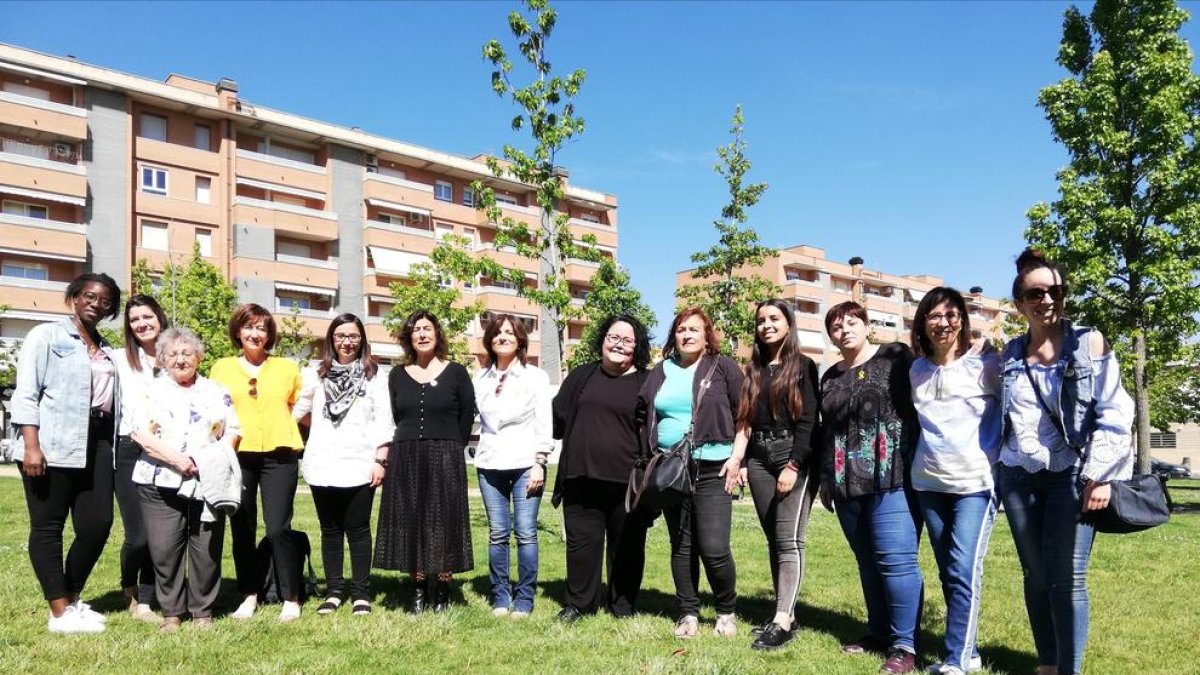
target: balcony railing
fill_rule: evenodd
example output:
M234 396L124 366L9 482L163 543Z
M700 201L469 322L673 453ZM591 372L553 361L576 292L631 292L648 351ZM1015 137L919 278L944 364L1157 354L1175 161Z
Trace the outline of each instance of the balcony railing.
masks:
M337 269L337 260L334 258L324 259L320 259L284 254L276 254L275 258L277 262L301 265L326 269Z
M82 234L86 234L86 226L82 224L39 218L0 213L0 223L51 230Z
M79 163L81 155L74 145L64 143L46 144L14 139L7 137L0 137L0 161L7 161L28 166L61 171L81 175L85 174L85 167Z
M275 306L275 314L288 315L294 312L300 316L308 318L326 319L335 317L333 310L305 309L306 308L293 309L293 304L281 302L277 298Z
M10 92L0 91L0 101L6 101L17 104L70 115L80 117L87 117L86 109L65 104L57 103L36 98L21 95Z
M258 152L245 149L238 149L237 154L238 158L252 160L313 173L323 174L327 171L324 166L317 165Z
M435 234L433 230L405 225L401 225L375 220L368 220L365 227L385 230L395 232L402 234L407 234L429 238L433 238Z
M566 258L566 264L575 265L597 269L601 267L602 263L578 258Z
M505 295L518 296L518 289L491 285L481 285L474 288L476 293L496 293Z
M20 277L8 276L0 275L0 285L12 287L59 292L65 292L70 282L31 279Z
M585 220L578 218L569 218L567 222L571 225L610 231L616 230L616 227L604 223Z
M335 221L339 219L336 212L327 211L280 202L276 202L242 196L238 196L233 201L233 205L242 205L261 208L300 215L320 218Z
M432 194L434 190L433 185L418 182L393 176L389 176L375 172L367 172L364 175L364 181L368 180L377 181L411 189Z

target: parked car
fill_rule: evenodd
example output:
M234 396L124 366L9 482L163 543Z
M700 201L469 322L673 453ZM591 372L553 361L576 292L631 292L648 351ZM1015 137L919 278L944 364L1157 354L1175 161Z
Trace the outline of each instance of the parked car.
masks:
M1188 478L1192 475L1189 467L1183 465L1169 463L1157 459L1151 459L1151 473L1165 480L1175 478Z

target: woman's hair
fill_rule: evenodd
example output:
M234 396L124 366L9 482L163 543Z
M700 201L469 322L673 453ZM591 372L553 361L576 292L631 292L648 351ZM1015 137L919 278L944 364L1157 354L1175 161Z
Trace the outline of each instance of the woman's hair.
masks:
M1015 264L1017 272L1012 284L1012 296L1014 300L1020 301L1024 286L1024 279L1027 274L1039 268L1046 268L1055 273L1061 281L1065 293L1067 289L1066 275L1063 268L1057 263L1049 259L1042 251L1032 248L1026 248L1018 257Z
M190 344L194 347L197 363L203 360L205 353L205 348L199 336L190 329L185 327L171 327L161 333L156 343L156 364L161 368L165 368L164 358L169 348L178 343Z
M705 337L704 355L717 355L720 350L715 328L711 319L703 310L697 307L682 309L674 318L662 351L662 355L664 359L674 358L678 353L678 349L676 345L675 333L683 322L694 316L700 318L703 324Z
M593 337L592 348L597 355L602 357L607 333L616 323L626 323L633 329L635 341L632 362L635 368L639 370L646 370L651 364L651 348L649 334L642 322L632 315L624 313L610 316L599 324Z
M243 348L240 333L241 328L255 321L261 320L264 322L267 334L265 349L269 352L276 344L277 330L273 315L265 308L255 303L248 303L240 306L231 315L228 326L228 334L233 345L239 349Z
M782 313L787 324L787 333L779 349L780 368L773 378L770 389L770 412L776 420L782 419L781 412L785 405L792 419L798 419L802 412L802 399L800 393L800 385L805 357L800 350L797 337L794 315L789 305L782 299L770 299L760 303L755 310L756 321L759 312L766 307L774 307ZM761 340L756 329L751 357L745 368L746 376L742 383L740 403L736 412L736 421L738 427L751 427L760 397L763 392L762 383L763 375L772 359L771 347Z
M415 363L415 351L412 346L412 336L416 323L423 319L429 320L433 326L435 334L435 346L434 353L437 358L446 359L449 349L449 345L439 321L435 315L427 310L417 310L408 317L400 331L400 344L404 353L404 364L410 364Z
M154 313L159 325L160 335L171 326L160 304L152 297L144 294L135 294L128 298L124 312L124 326L123 330L126 358L129 365L135 372L141 372L142 368L141 360L138 356L138 348L139 344L130 324L130 311L137 307L147 307Z
M865 308L853 301L846 301L833 306L829 309L824 319L826 333L831 336L832 327L837 321L842 320L846 317L853 317L858 319L865 324L869 323L867 312Z
M340 326L352 323L357 327L360 337L358 359L362 365L367 380L371 380L376 374L378 369L377 363L371 354L370 345L366 335L364 327L360 319L352 313L343 313L332 319L326 333L323 352L317 371L319 378L325 378L332 366L336 352L336 345L334 341L334 331Z
M936 308L945 303L949 304L960 316L958 343L958 348L964 352L971 347L971 331L968 313L964 297L952 287L936 287L925 294L915 312L911 333L912 348L917 356L931 356L934 352L932 341L928 335L928 315Z
M482 339L484 349L488 357L488 366L495 365L497 361L492 342L500 332L505 321L511 325L517 344L516 357L522 365L526 365L528 344L528 334L524 323L510 314L499 314L492 317L485 328Z
M89 284L96 283L103 285L109 293L111 305L101 317L116 320L121 310L121 291L114 279L105 273L83 273L69 283L64 294L64 300L68 302L75 300L83 294L84 290Z

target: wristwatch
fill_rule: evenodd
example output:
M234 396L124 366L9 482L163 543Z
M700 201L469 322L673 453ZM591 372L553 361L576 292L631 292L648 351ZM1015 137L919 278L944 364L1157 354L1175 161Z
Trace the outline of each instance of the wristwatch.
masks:
M540 455L535 458L535 463L540 466L544 468L548 465L548 459L545 455Z
M386 469L388 465L388 458L377 458L373 461L377 464Z

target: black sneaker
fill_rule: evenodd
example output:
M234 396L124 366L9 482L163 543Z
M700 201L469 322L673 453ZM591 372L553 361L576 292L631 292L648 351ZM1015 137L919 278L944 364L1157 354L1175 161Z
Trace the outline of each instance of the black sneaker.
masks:
M773 625L773 621L769 620L751 628L750 633L753 636L757 636L762 634L769 626Z
M772 622L767 625L752 644L751 648L757 650L773 650L784 646L792 640L794 636L794 631L789 629L784 629L778 624Z
M571 624L582 618L582 613L574 607L570 606L566 606L558 613L557 618L558 621L565 624Z

